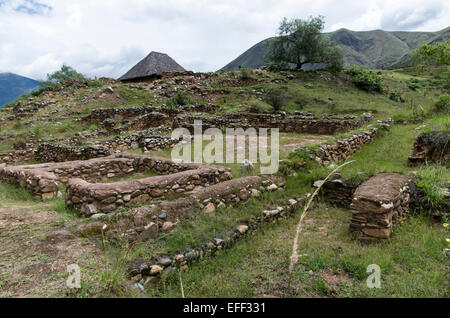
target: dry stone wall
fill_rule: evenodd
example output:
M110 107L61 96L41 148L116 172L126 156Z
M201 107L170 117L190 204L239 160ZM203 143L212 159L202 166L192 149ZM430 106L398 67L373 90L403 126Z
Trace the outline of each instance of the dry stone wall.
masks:
M423 163L426 161L438 161L450 166L450 131L435 131L427 133L418 135L414 143L412 155L409 158L410 163L414 164L419 163Z
M168 174L186 170L199 169L199 167L208 167L187 163L177 163L169 159L159 158L153 158L130 154L115 154L106 157L87 160L69 161L65 162L18 166L7 166L0 168L0 181L6 183L14 184L27 189L31 191L40 198L45 199L53 198L58 196L58 189L61 184L66 184L70 178L79 178L88 182L103 182L114 177L120 177L138 171L151 171L158 174Z
M59 162L79 160L86 160L94 158L98 158L108 156L111 154L109 150L102 146L69 147L69 146L50 144L41 144L35 152L34 159L39 162Z
M77 177L90 182L98 182L107 180L109 178L121 176L134 172L139 166L140 159L139 156L117 154L108 157L74 161L18 166L7 166L0 169L0 181L6 183L14 184L32 191L35 195L42 199L47 199L57 197L59 191L58 189L61 184L66 184L70 178Z
M173 194L191 191L198 186L207 186L231 179L230 169L222 167L205 166L205 165L190 163L176 163L170 159L160 158L147 158L142 159L138 169L150 170L157 173L172 173L165 176L157 176L136 180L102 184L93 184L81 179L76 178L69 180L66 191L66 201L68 205L81 211L84 215L89 216L98 213L108 213L116 209L122 205L128 205L138 203L150 202L155 199L160 199Z
M102 216L104 224L107 224L107 230L106 234L109 236L121 235L131 242L137 240L144 241L157 236L160 232L169 230L179 223L180 219L190 218L202 213L215 213L215 209L219 209L226 206L231 206L239 202L244 202L250 198L259 196L263 183L262 178L257 176L250 176L226 181L206 187L201 187L189 193L189 196L184 196L174 200L157 201L152 204L134 208L125 212L125 218L115 218L113 213L108 215L103 213L98 213L90 217L95 220ZM82 234L86 229L91 230L99 225L94 221L79 226L76 231ZM99 232L98 226L94 231ZM124 212L117 212L123 215Z
M355 192L351 205L352 215L350 223L350 231L354 232L361 241L372 241L389 238L392 234L393 226L400 220L408 215L409 209L411 181L407 176L393 173L382 173L373 177L360 186Z
M113 119L117 121L122 121L128 119L135 118L147 114L154 112L158 112L170 116L168 117L173 117L180 113L187 112L215 113L217 109L217 106L213 104L200 104L198 105L190 105L180 106L175 108L164 106L159 107L153 106L139 106L127 108L106 108L94 109L88 117L87 119L91 121L100 123L107 119Z
M354 192L357 188L357 185L347 183L340 179L336 179L332 180L329 180L324 183L324 180L319 180L314 183L315 187L321 186L320 192L321 196L331 203L337 205L345 207L349 207L352 201Z
M233 113L220 116L196 116L188 114L179 115L173 119L173 128L187 128L192 134L194 131L194 120L202 120L202 131L213 127L220 128L224 127L235 128L241 127L245 129L252 127L257 129L260 128L279 128L280 132L290 132L320 134L331 134L356 129L373 118L373 114L365 114L359 117L353 116L333 116L315 117L306 115L293 115L287 116L286 113L275 114L243 113Z
M24 162L29 161L34 159L34 153L33 149L28 149L24 150L15 150L1 151L0 154L0 164L7 164L9 165L14 164L18 162Z
M210 240L199 244L196 246L186 246L186 250L171 254L158 254L152 259L145 261L141 259L136 259L128 263L126 269L129 277L136 281L147 276L159 276L165 271L173 271L175 267L182 267L197 260L210 256L214 256L219 250L230 248L237 242L248 234L256 231L263 224L269 222L273 222L290 217L299 209L304 205L305 198L300 198L296 199L292 198L273 209L261 211L261 214L250 219L238 223L235 228L228 232L210 238Z
M371 130L350 136L350 137L340 140L332 144L323 145L315 150L316 160L321 164L326 165L332 162L336 162L343 161L347 159L356 151L366 144L373 140L377 136L378 130L376 127Z

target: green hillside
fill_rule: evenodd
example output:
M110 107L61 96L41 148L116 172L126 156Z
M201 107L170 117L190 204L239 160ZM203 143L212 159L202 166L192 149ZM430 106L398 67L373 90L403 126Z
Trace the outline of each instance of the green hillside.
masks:
M353 31L345 29L340 29L330 33L324 34L333 40L343 49L344 53L345 61L347 65L358 65L367 68L373 68L386 69L398 65L404 66L413 50L422 44L435 42L445 40L450 38L450 27L437 32L419 32L391 31L376 30L370 31ZM229 70L235 70L241 67L257 68L264 65L264 60L269 50L270 38L260 42L253 46L223 68Z
M8 103L12 102L16 99L21 95L25 93L29 92L39 87L40 83L32 79L15 74L11 73L0 73L0 107Z

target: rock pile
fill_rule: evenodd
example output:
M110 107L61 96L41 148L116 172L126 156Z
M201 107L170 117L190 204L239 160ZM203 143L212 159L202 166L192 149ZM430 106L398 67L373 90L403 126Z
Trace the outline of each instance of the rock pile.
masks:
M393 227L398 221L405 217L409 213L410 191L410 181L407 176L393 173L382 173L373 177L360 186L355 191L351 205L352 215L350 226L350 231L354 232L361 241L372 241L391 237Z

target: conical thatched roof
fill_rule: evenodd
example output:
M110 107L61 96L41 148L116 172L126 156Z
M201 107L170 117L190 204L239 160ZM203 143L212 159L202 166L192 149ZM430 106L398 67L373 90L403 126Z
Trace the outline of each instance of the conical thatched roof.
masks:
M148 77L156 76L160 76L164 72L182 72L186 71L186 70L165 53L154 52L152 51L151 53L138 63L120 78L118 80L131 80Z

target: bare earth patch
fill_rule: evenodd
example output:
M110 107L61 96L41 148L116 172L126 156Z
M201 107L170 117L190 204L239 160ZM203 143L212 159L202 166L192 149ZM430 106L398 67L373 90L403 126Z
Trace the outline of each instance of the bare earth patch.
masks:
M31 207L24 206L11 208L0 208L0 297L63 297L66 291L67 265L72 264L77 264L82 268L87 261L100 256L100 251L91 243L86 244L84 240L75 236L62 227L55 227L55 224L59 224L61 216L54 212L41 212L33 211Z

